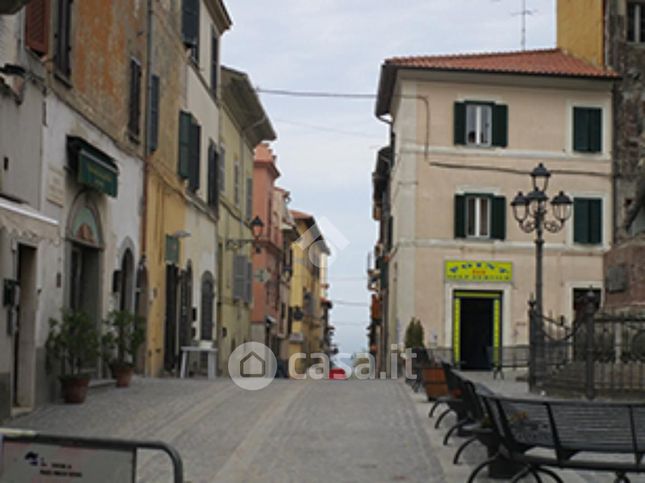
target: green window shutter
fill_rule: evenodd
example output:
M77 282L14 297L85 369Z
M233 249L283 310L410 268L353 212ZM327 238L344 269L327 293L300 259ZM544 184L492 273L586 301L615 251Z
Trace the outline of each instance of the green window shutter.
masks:
M190 127L190 138L189 161L189 189L194 192L198 190L200 186L200 162L201 140L201 126L193 121Z
M588 200L589 210L589 244L602 244L602 200L598 199L591 200Z
M220 145L220 153L218 166L219 170L218 185L220 193L223 193L225 190L225 185L226 163L226 152L224 147Z
M252 220L253 204L253 180L249 177L246 181L246 220Z
M250 261L246 260L246 266L245 289L245 302L250 305L252 301L252 291L253 271L253 267Z
M602 151L602 110L598 108L588 109L589 138L589 151L592 152L597 153Z
M574 242L585 244L590 243L589 236L590 231L589 222L590 217L589 214L589 204L587 199L576 198L574 201Z
M138 137L140 132L140 114L141 92L141 77L142 75L140 62L133 58L130 61L130 85L129 102L128 129L130 134L135 137Z
M466 145L466 103L454 102L454 145Z
M190 140L190 136L192 120L191 115L184 111L180 111L179 122L179 145L178 168L178 172L179 176L186 180L189 176Z
M208 159L208 178L207 199L208 205L217 210L219 189L218 184L218 156L217 149L212 140L209 144Z
M501 240L505 240L506 236L506 198L502 196L492 198L492 209L491 232L491 238Z
M465 238L466 234L466 214L465 195L455 195L454 206L454 234L455 238Z
M506 147L508 144L508 106L495 104L493 108L492 142L493 146Z
M575 107L574 110L574 124L573 133L574 151L582 152L586 152L590 150L589 137L589 133L590 131L588 109Z
M150 112L148 139L148 148L149 152L155 151L158 147L159 120L160 100L160 78L156 75L152 75L151 80L151 89Z

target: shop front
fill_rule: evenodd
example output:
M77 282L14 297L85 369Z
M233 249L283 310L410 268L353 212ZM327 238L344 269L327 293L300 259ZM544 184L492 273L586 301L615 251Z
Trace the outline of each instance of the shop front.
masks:
M445 262L445 281L450 303L450 326L453 361L464 370L489 370L497 361L503 340L505 322L504 305L508 303L513 275L512 262L465 260L451 260Z

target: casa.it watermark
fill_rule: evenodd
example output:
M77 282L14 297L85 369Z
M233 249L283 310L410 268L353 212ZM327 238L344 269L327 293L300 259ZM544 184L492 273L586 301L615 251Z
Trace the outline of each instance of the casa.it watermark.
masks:
M389 356L390 362L390 371L377 371L377 365L374 356L369 353L348 354L340 353L330 358L326 353L295 353L289 357L281 375L294 380L319 380L328 379L332 368L342 369L347 377L359 380L398 379L402 369L405 379L415 379L417 375L413 373L412 362L417 356L409 348L401 352L395 343L391 348ZM244 389L253 391L267 388L276 377L278 372L278 362L272 351L264 344L257 342L250 342L239 345L231 354L228 361L229 374L235 384Z

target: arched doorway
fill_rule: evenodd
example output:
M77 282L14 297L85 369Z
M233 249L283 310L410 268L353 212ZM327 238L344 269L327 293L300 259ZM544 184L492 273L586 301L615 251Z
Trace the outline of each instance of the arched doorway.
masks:
M130 248L127 248L123 254L120 268L119 301L119 309L122 311L134 312L134 257Z
M100 283L101 265L100 254L103 247L103 240L101 226L98 211L87 194L82 194L77 197L70 212L67 230L67 237L69 241L68 304L70 309L85 312L98 323L101 314Z
M209 272L205 272L202 277L201 288L201 308L200 331L200 339L203 341L213 341L213 324L215 288L213 275Z

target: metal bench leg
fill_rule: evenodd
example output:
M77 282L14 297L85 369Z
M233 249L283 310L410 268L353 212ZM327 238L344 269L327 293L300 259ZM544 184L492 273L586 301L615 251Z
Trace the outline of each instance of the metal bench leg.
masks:
M434 413L437 408L443 403L439 401L436 401L433 405L430 411L428 416L431 418L434 416Z
M467 483L473 483L478 473L487 466L494 462L498 457L500 453L496 453L496 454L486 460L478 465L474 469L471 473L467 481Z
M627 477L625 473L617 473L616 476L616 480L615 478L614 483L630 483L631 480Z
M446 446L448 443L450 437L453 433L461 428L470 422L467 420L461 420L463 421L459 421L449 429L445 436L443 441L443 445Z
M534 468L535 472L540 472L545 474L552 478L552 479L558 483L563 483L563 481L559 476L558 474L551 470L543 467L536 467L538 468Z
M439 416L435 424L435 429L438 429L442 420L450 413L452 412L452 409L447 409Z
M459 461L459 459L465 448L471 444L475 441L477 441L477 437L475 436L470 437L470 438L460 445L457 451L454 456L453 460L453 464L457 465Z
M531 473L531 469L527 466L522 470L518 473L511 479L511 483L516 483L530 473Z
M542 479L540 477L537 469L533 467L530 467L529 469L529 473L534 477L537 483L543 483Z

